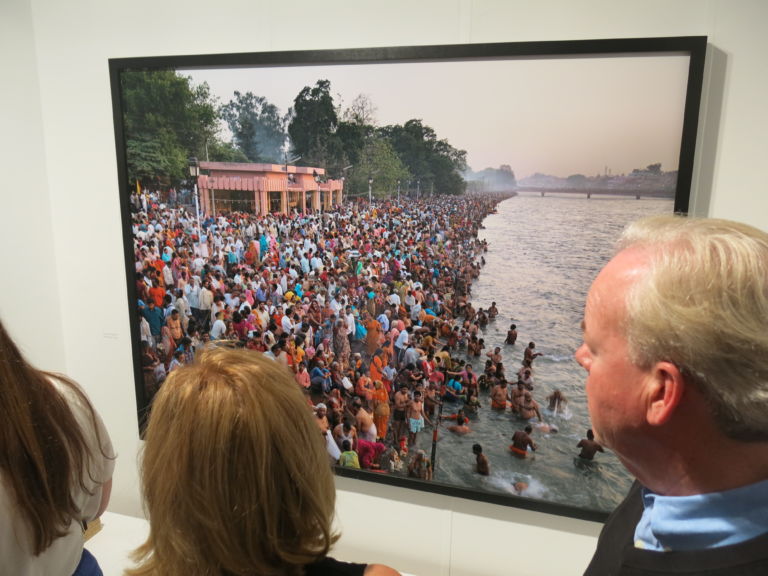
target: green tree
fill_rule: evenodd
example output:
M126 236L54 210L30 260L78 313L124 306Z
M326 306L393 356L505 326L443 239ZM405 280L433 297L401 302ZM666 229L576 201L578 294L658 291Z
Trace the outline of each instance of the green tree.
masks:
M250 162L261 162L278 163L283 160L283 149L287 136L286 129L287 117L280 115L279 109L262 96L257 96L250 92L242 93L235 90L233 99L221 107L220 112L222 119L226 121L233 136L233 142Z
M249 162L249 158L238 148L231 143L219 141L217 138L208 144L205 158L210 160L220 162L236 162L245 163Z
M335 137L341 152L341 157L338 158L339 163L345 166L351 164L356 165L360 163L360 156L366 141L370 137L373 132L373 128L369 126L347 122L339 122Z
M310 166L326 167L330 164L338 162L342 148L335 135L338 124L338 119L330 89L330 82L326 80L318 80L314 87L305 86L294 100L294 104L290 112L290 118L288 129L292 145L292 153L302 157L302 164Z
M432 128L423 124L420 119L410 119L403 125L390 125L381 129L380 133L387 138L405 166L406 166L413 178L417 180L422 191L432 190L439 194L463 194L467 188L462 173L467 169L466 152L455 148L445 139L440 140Z
M389 197L397 188L397 181L400 180L403 187L411 175L394 150L388 140L382 137L371 136L366 140L360 153L358 164L354 165L345 182L345 189L350 196L367 196L368 192L369 178L372 178L372 196L378 198Z
M173 185L184 179L187 173L187 161L189 156L203 157L206 143L215 140L217 122L216 105L207 84L193 86L189 77L182 76L172 70L155 71L139 70L124 71L121 77L123 116L129 181L160 182L166 185Z

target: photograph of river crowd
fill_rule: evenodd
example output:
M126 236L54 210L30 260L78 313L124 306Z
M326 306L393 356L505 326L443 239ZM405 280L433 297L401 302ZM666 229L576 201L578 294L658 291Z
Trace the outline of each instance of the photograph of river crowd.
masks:
M129 237L131 294L141 366L136 388L145 412L166 378L210 345L240 346L272 358L294 374L323 433L331 464L490 494L517 496L608 512L623 498L632 480L613 454L592 440L581 369L572 356L580 343L585 294L625 224L642 216L673 212L687 71L686 57L668 55L656 57L477 61L188 70L125 69L119 75L122 152L125 166L124 217Z

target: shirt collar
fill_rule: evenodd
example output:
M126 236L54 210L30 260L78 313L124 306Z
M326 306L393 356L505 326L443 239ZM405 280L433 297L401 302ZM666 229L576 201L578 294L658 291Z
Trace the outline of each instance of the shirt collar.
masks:
M746 541L768 532L768 479L754 484L726 491L687 496L661 496L643 487L642 494L644 510L635 532L635 546L639 548L665 551L676 550L697 550L730 545Z

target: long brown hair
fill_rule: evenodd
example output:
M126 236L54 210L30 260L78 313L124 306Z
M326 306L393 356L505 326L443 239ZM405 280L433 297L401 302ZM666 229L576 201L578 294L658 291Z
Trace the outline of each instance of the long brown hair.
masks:
M31 533L34 554L38 555L48 548L54 540L64 535L73 518L77 517L79 510L73 496L73 488L77 486L86 492L85 474L90 475L90 452L82 430L67 402L50 380L55 379L70 387L95 418L91 404L77 385L63 376L38 370L29 364L0 321L0 451L0 468L4 481Z
M303 566L325 556L337 538L331 527L335 504L335 486L323 440L294 376L278 363L254 351L216 348L205 351L195 362L172 372L155 398L147 427L141 472L144 498L151 526L148 540L133 554L140 566L128 573L136 575L188 576L228 574L290 575L303 573Z

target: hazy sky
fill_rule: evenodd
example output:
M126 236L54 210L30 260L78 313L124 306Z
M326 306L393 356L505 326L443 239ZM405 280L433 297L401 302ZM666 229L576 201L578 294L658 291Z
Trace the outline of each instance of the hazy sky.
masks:
M688 63L687 55L661 56L516 59L427 63L397 63L182 71L198 83L206 81L223 104L230 100L235 90L264 96L285 114L304 85L313 86L318 79L329 79L335 103L347 107L359 93L369 96L375 106L377 125L401 124L414 117L422 120L453 146L467 151L468 165L475 171L508 163L520 179L537 172L564 177L576 173L592 176L608 168L616 175L660 161L664 170L677 169Z

